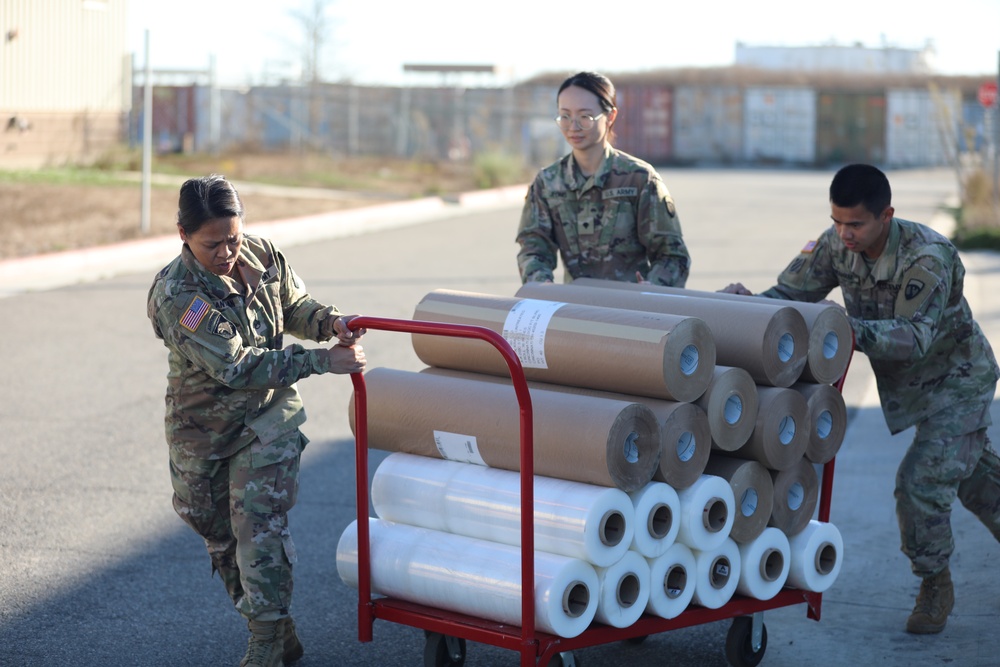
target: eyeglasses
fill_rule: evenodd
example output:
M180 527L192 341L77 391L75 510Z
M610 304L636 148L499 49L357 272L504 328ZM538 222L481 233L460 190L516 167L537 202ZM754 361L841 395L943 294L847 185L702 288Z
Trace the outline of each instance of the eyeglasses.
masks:
M570 129L574 124L584 131L592 129L596 121L606 114L602 113L595 116L591 115L583 115L575 118L566 114L561 114L554 119L561 129L566 130Z

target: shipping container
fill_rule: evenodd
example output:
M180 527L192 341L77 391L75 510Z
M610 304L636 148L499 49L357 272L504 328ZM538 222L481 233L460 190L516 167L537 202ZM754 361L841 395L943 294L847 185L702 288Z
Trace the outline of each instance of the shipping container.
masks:
M822 165L835 165L858 162L880 164L885 160L886 134L885 130L886 102L884 92L855 92L839 90L820 90L817 97L816 150L816 161Z
M993 134L992 125L996 115L995 111L988 112L975 97L962 99L962 120L959 128L958 143L960 151L977 153L986 149L989 144L988 138Z
M800 87L749 87L744 92L744 158L751 163L789 165L811 165L815 163L816 91L810 88Z
M676 162L722 164L741 162L743 155L743 98L741 89L737 86L700 86L682 85L675 88L673 94L674 107L673 114L673 154Z
M625 84L617 87L618 115L613 129L616 134L614 145L621 150L653 164L666 164L673 161L672 121L673 108L671 88L665 85L649 84Z
M557 115L557 84L529 84L517 86L514 92L514 103L517 110L517 118L520 136L520 149L526 164L539 168L549 165L568 153L570 149L554 119Z
M957 90L908 89L888 89L886 96L887 154L886 159L887 165L893 167L942 166L952 162L955 158L958 142L958 126L961 112L960 95Z

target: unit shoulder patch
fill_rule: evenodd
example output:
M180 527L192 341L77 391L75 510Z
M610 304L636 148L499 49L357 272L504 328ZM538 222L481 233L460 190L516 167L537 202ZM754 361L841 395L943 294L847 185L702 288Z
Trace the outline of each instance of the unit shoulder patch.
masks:
M910 318L920 310L935 288L940 281L939 277L923 266L919 265L914 265L904 273L900 286L900 291L896 299L895 314L898 317Z

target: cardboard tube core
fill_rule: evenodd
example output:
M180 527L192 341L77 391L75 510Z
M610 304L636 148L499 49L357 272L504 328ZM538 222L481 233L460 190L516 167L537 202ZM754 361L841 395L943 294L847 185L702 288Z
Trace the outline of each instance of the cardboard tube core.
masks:
M622 540L626 531L626 521L624 516L618 511L611 510L603 515L600 522L599 534L601 542L608 546L617 546Z
M639 597L641 587L639 579L635 574L630 572L623 576L619 581L616 591L616 596L618 604L623 608L628 608L635 604Z
M668 569L666 576L664 578L664 593L670 599L675 599L679 598L687 587L688 574L685 568L681 565L674 565Z
M781 573L784 567L784 557L780 550L772 548L768 548L765 552L760 562L760 574L763 580L767 582L772 582L777 580Z
M577 580L565 588L563 599L563 609L567 616L574 618L582 616L589 606L590 600L590 592L585 583Z
M710 573L710 582L713 588L719 590L725 587L729 580L731 575L731 564L729 559L725 556L718 556L712 561Z
M822 575L826 575L832 572L837 562L837 549L831 542L824 542L817 551L815 561L816 571Z
M670 532L673 522L672 510L667 504L659 503L649 515L647 529L649 533L657 539L662 539Z
M743 402L741 397L737 394L732 394L726 400L724 410L724 418L727 424L734 425L738 423L742 416L743 412Z
M726 503L720 497L712 497L705 505L703 512L703 523L707 532L712 533L717 533L725 527L728 517L728 513Z

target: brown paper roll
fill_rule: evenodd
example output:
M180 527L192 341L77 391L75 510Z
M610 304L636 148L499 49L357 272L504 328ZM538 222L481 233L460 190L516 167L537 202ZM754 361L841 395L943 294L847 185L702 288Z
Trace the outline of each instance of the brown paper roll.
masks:
M769 525L779 528L789 537L796 535L808 525L818 503L819 487L819 478L813 464L803 457L793 465L782 471L771 471L774 493L774 500Z
M488 466L516 471L520 469L520 432L519 409L515 393L509 383L474 380L376 367L365 374L368 399L368 435L370 448L482 463ZM658 464L661 436L656 415L643 404L542 390L531 390L533 419L534 473L540 475L619 488L629 493L649 483ZM354 398L352 394L349 410L350 422L354 430Z
M653 475L653 480L667 483L677 490L688 488L702 475L711 453L711 435L707 416L700 407L692 403L669 401L640 396L546 383L528 382L532 396L536 390L554 391L641 404L649 407L657 418L661 434L659 463ZM509 380L494 376L431 367L419 371L423 373L510 384Z
M847 425L847 411L844 399L840 391L827 384L816 384L800 382L791 387L806 397L811 427L809 440L805 453L806 458L815 463L824 464L835 457L843 442Z
M736 457L758 461L771 470L784 470L792 466L803 456L809 440L810 425L808 419L808 408L806 398L794 389L762 386L758 386L759 408L755 427L747 444L731 453Z
M806 362L809 333L804 319L798 311L782 302L760 299L720 300L700 298L689 293L679 294L663 290L653 285L591 279L578 279L570 284L542 283L527 283L518 290L516 296L694 317L706 321L716 345L718 365L745 368L758 384L788 387L800 377Z
M824 384L831 384L843 377L850 361L854 343L853 332L846 314L840 307L815 303L789 302L802 314L810 331L808 359L801 380Z
M757 386L748 372L738 367L716 366L711 382L703 395L694 402L705 411L711 432L713 449L721 451L733 451L743 446L749 439L755 426L759 407L759 400Z
M706 323L696 318L524 299L436 289L418 303L413 319L484 326L504 336L518 354L528 380L626 393L676 401L690 401L701 395L711 380L716 360L715 346ZM413 347L419 359L428 365L510 377L502 356L489 343L478 340L414 334Z
M771 474L763 465L756 461L739 459L713 452L706 466L706 473L726 479L732 487L736 503L734 524L729 535L738 543L748 543L757 538L767 526L773 511L774 490Z
M777 303L797 310L803 317L809 333L806 363L802 371L801 379L812 382L830 384L840 379L846 372L853 347L853 334L846 313L839 307L826 304L775 300L764 297L749 297L719 292L702 291L671 287L643 285L656 293L678 294L711 299L734 301L750 299L772 304ZM624 284L619 282L593 279L576 279L574 284L611 288Z

